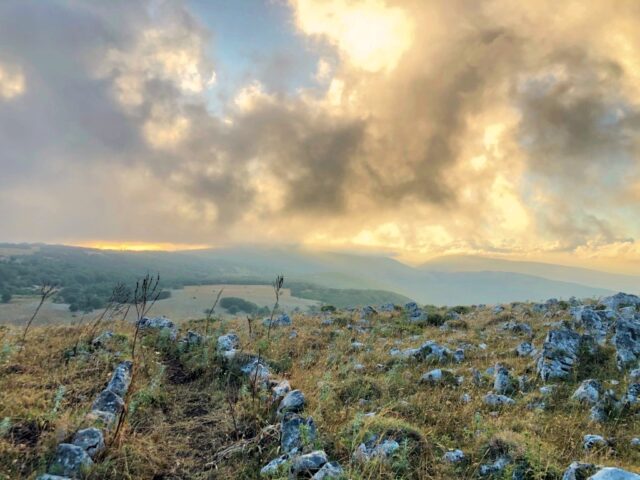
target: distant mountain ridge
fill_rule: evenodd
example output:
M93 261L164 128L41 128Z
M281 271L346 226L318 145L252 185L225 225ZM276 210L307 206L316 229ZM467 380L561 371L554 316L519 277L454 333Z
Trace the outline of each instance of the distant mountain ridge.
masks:
M157 272L171 284L214 281L239 282L268 282L277 274L284 274L288 282L316 285L326 289L353 289L392 292L425 304L450 305L481 303L502 303L514 301L538 301L553 297L564 298L575 296L580 298L606 296L618 290L639 293L640 277L610 274L591 270L530 262L514 262L476 257L443 257L414 268L389 257L346 253L315 251L297 247L267 247L241 246L226 248L172 252L130 252L97 250L77 247L40 245L37 252L49 269L49 259L58 258L69 264L81 264L85 274L123 272L130 276L144 271Z

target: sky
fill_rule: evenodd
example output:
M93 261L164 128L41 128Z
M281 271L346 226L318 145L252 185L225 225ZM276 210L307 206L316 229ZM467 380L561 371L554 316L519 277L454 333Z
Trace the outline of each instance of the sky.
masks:
M475 254L573 264L631 273L640 273L640 3L635 0L552 1L470 0L120 0L6 0L0 3L0 241L62 243L98 246L180 248L242 244L297 245L316 248L385 253L413 263L444 254Z

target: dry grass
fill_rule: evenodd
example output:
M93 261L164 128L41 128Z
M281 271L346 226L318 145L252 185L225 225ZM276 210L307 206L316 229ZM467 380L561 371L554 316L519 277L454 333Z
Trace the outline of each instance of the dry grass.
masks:
M292 319L298 336L290 339L291 327L273 329L270 342L264 342L265 328L254 325L254 338L249 338L248 324L238 319L217 321L211 344L184 352L162 337L145 335L137 362L136 378L128 399L129 413L120 438L113 442L89 478L120 479L169 479L258 478L259 469L278 454L279 441L273 411L264 392L252 393L246 383L232 376L213 355L216 335L235 330L248 354L257 352L260 344L274 371L306 394L306 414L313 416L319 432L319 446L345 467L349 479L397 478L438 479L476 478L479 467L504 450L529 467L529 479L559 479L566 466L577 460L617 466L639 472L640 452L629 447L629 439L640 434L640 416L637 409L601 425L589 421L589 409L567 400L580 380L593 375L621 394L626 388L626 378L615 369L612 349L606 348L579 369L572 380L562 384L545 412L527 409L527 404L538 396L533 360L516 357L513 350L520 341L532 339L503 331L495 316L485 310L463 315L464 327L450 331L407 324L402 312L373 317L371 333L365 334L345 327L358 319L343 311L332 326L321 326L321 318L301 315ZM33 478L41 472L56 443L68 437L80 425L94 397L104 385L114 365L122 359L113 351L98 350L65 362L64 352L73 345L77 327L34 328L25 351L5 348L0 359L0 419L9 418L9 431L0 440L0 478ZM463 363L442 366L466 377L462 386L429 386L418 383L421 375L435 366L413 361L397 361L388 354L391 348L417 347L427 339L454 347L460 343L472 344ZM514 375L526 374L534 380L531 393L516 395L517 405L497 410L483 405L482 398L491 388L491 383L476 387L471 381L471 367L482 371L498 362L507 365ZM352 451L370 433L384 434L405 440L401 451L390 464L359 465L351 461ZM549 328L541 317L525 309L504 312L502 318L530 322L534 328L533 341L539 348ZM582 447L582 437L589 432L616 439L616 447L585 452ZM468 456L463 465L452 466L441 461L444 451L460 447ZM6 328L0 332L0 343L14 345L16 331ZM67 387L56 413L52 413L56 395L61 385ZM116 332L131 336L132 328L129 324L114 325ZM205 330L202 320L183 325L181 329ZM354 350L351 345L353 339L366 344L364 349ZM469 404L459 401L463 392L472 396ZM365 366L362 372L353 371L355 363ZM619 385L608 384L607 380L619 380ZM488 344L485 350L476 347L479 343Z

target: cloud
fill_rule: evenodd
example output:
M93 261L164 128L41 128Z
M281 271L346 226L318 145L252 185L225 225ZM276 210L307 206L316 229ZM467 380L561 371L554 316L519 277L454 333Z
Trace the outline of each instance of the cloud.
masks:
M621 244L640 235L640 207L638 203L640 119L640 9L635 1L552 2L548 0L515 3L508 0L427 2L419 0L289 0L293 25L318 55L317 73L307 86L293 91L288 80L299 62L278 51L269 59L256 59L255 78L245 78L228 98L217 91L218 68L208 54L216 35L188 9L188 3L158 0L98 2L9 0L0 4L0 161L0 228L12 240L132 240L179 243L212 243L254 241L384 247L419 256L451 252L584 252ZM626 247L609 249L618 252L636 251Z

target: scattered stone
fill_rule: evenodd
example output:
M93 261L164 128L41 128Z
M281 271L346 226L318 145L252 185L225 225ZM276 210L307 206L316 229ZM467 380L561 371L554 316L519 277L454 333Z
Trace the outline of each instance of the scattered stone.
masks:
M583 447L585 450L589 450L595 447L603 447L608 445L608 443L603 437L599 435L588 434L583 437Z
M355 351L359 351L364 349L365 348L365 344L361 342L355 341L354 340L351 344L351 350Z
M633 306L637 307L640 306L640 297L631 294L627 294L620 292L612 296L606 297L600 300L599 304L604 305L610 309L615 310L621 307L628 306Z
M532 328L529 324L521 322L510 321L502 324L502 329L513 333L527 335L532 335Z
M156 317L152 318L144 317L138 322L139 327L144 330L145 329L152 329L167 332L170 339L175 341L177 337L177 328L175 324L169 319L165 317Z
M99 454L106 448L102 431L94 427L78 430L73 439L72 443L86 451L91 458L95 458Z
M73 480L69 477L65 476L54 475L46 473L39 476L38 476L36 480Z
M506 394L511 394L515 392L515 385L513 380L511 377L507 368L501 365L496 365L495 369L494 378L494 382L493 389L495 393L503 395Z
M375 309L371 306L366 306L361 309L360 314L360 318L362 319L366 319L372 316L377 313Z
M92 412L100 412L110 414L105 417L110 419L112 415L115 420L116 416L120 414L124 407L124 401L120 396L111 390L105 389L97 397L92 406Z
M458 449L454 450L451 450L446 452L443 457L444 461L448 462L449 463L459 463L465 460L465 455L463 451Z
M630 445L633 447L640 447L640 437L635 437L630 440Z
M557 389L557 385L549 385L541 387L539 389L540 394L544 395L545 396L549 396L553 394Z
M533 383L531 377L530 379L528 375L522 375L518 377L518 388L520 392L525 393L531 391L533 387L532 385Z
M275 327L288 326L292 325L292 321L289 315L285 313L279 315L272 321L270 317L264 318L262 322L264 327L268 327L271 323L271 327Z
M506 456L502 456L498 458L491 464L484 464L480 466L479 470L480 476L487 476L492 475L498 473L502 471L511 463L511 459Z
M470 403L472 399L469 393L464 393L460 398L461 403Z
M567 329L549 330L543 346L542 353L537 362L537 371L544 382L550 379L563 379L569 376L574 366L578 360L578 354L582 339L582 336L577 332Z
M392 303L385 303L379 307L379 310L382 312L391 312L395 311L395 305Z
M518 356L523 357L532 356L536 355L537 351L531 342L521 342L516 348L516 352Z
M617 351L617 362L619 370L624 370L630 367L635 369L640 363L640 320L635 319L619 318L616 323L616 332L614 336L613 341Z
M237 334L233 333L229 333L218 337L217 342L217 352L226 358L230 359L234 357L240 348L240 340Z
M378 443L377 440L378 440L377 436L373 436L368 442L362 443L359 445L353 455L354 460L363 463L365 463L376 459L384 462L389 460L396 451L400 449L400 446L398 442L392 439L385 439Z
M602 386L600 382L596 380L592 379L587 379L582 382L580 386L576 389L571 398L580 402L589 404L594 406L598 401L602 392Z
M287 413L299 413L303 411L305 403L304 395L301 391L296 389L288 392L281 402L278 408L278 413L281 415Z
M241 367L240 369L249 379L251 383L259 384L263 386L267 386L269 382L270 372L269 367L262 361L257 359L259 358L254 358L246 364Z
M640 383L629 384L626 394L625 394L623 402L628 405L634 405L640 402Z
M191 347L199 345L203 343L204 339L204 337L200 334L196 332L189 330L186 335L184 339L183 338L182 343L188 347Z
M272 460L260 470L260 475L268 477L277 475L284 472L282 471L290 459L289 454L285 454Z
M273 397L276 400L281 400L285 395L291 391L291 387L289 381L285 379L277 383L272 387Z
M292 460L291 473L294 477L299 476L311 476L319 471L328 461L326 453L322 450L317 450L307 454L296 457Z
M515 404L515 400L507 396L491 392L486 395L483 398L484 403L490 406L499 407L507 405L511 405Z
M435 369L422 375L420 381L423 383L427 383L431 385L450 384L457 384L455 374L449 370Z
M133 367L133 363L130 361L123 361L115 369L109 382L106 388L121 397L124 398L131 382L131 375Z
M79 477L83 471L89 468L93 465L93 461L87 452L79 446L65 443L58 444L58 446L53 460L48 470L55 474L60 474L64 476L75 478Z
M638 369L634 369L629 372L629 378L633 380L640 380L640 368L636 368Z
M588 479L591 480L640 480L640 475L624 470L617 468L609 467L605 467L600 470L595 474Z
M95 338L93 339L91 343L93 347L98 348L104 348L114 336L113 332L109 331L106 331L101 334Z
M344 475L344 471L340 465L336 462L328 462L317 472L313 475L312 480L336 480L342 478Z
M281 424L281 446L283 452L291 454L301 452L315 441L317 435L315 423L311 417L305 419L297 415L295 415L290 418L283 420Z
M572 462L563 475L562 480L585 480L594 473L596 469L595 465L591 464L576 462Z

